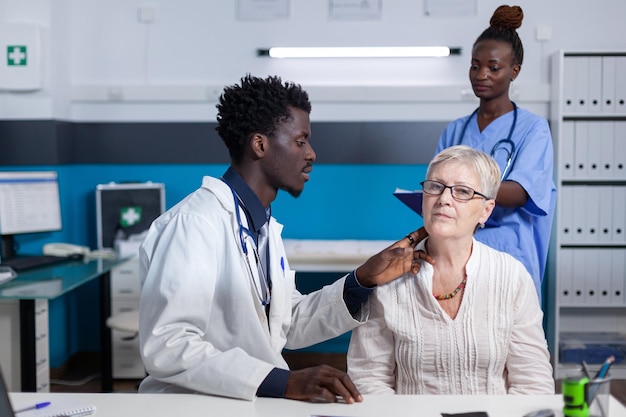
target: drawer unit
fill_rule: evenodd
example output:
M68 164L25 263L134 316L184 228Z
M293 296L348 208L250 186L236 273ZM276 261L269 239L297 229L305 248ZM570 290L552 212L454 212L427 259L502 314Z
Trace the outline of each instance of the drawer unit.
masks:
M135 257L121 265L112 269L110 277L111 281L111 296L112 300L118 300L125 299L138 300L140 295L140 284L138 272L138 259Z
M34 301L35 307L35 356L36 378L36 392L50 392L49 369L49 324L48 301L43 299L39 299Z
M139 309L140 285L138 270L138 258L134 257L111 271L111 316ZM111 334L112 352L112 376L116 379L137 379L145 377L146 373L139 352L139 342L137 333L112 330Z

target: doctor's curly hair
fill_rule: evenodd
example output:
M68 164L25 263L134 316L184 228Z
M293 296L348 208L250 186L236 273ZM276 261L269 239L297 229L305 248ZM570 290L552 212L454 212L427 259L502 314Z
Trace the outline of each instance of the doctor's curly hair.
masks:
M215 129L228 148L230 156L233 162L238 163L242 160L245 146L252 134L259 133L272 137L280 125L291 118L289 107L300 109L310 113L311 107L308 95L299 85L289 82L283 82L279 76L269 76L264 79L248 74L241 79L241 84L226 87L220 97L217 105L218 113L217 117L218 125Z

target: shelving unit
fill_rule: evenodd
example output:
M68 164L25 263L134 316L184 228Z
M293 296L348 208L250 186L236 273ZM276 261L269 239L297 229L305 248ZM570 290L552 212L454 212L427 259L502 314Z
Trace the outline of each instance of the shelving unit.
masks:
M557 210L551 242L549 296L547 328L556 379L566 377L568 370L579 369L581 360L588 362L592 371L611 353L620 361L611 368L613 378L626 378L626 126L626 51L559 51L552 58L552 73L551 129L555 143L555 181L558 191Z

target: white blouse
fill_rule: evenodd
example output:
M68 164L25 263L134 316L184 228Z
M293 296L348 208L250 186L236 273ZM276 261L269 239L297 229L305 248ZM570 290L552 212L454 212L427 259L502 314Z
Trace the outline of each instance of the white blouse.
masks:
M348 353L348 372L362 394L555 394L554 383L547 345L542 325L542 313L532 279L522 264L511 256L474 240L472 254L466 266L467 281L459 311L454 320L443 310L432 294L433 266L424 262L417 276L410 273L388 284L378 287L370 297L370 317L366 323L353 330ZM424 240L417 248L423 248Z

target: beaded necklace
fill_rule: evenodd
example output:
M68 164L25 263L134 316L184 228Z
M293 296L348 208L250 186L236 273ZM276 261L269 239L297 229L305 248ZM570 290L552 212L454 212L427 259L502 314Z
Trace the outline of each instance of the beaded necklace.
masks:
M467 275L459 285L453 292L445 294L439 295L433 293L433 295L438 301L450 299L456 296L461 290L465 288L466 283L467 279Z

